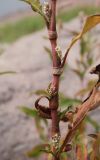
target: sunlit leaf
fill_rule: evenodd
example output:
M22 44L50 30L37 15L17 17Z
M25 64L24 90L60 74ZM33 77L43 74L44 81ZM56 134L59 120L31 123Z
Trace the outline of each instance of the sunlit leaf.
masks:
M41 6L42 8L40 1L38 0L21 0L19 1L23 1L29 4L30 5L31 5L33 11L38 12L38 10L42 10Z
M78 35L73 38L68 48L67 53L68 53L72 46L81 38L82 38L83 35L88 31L89 31L98 24L100 23L100 15L94 15L87 17L87 18L85 22L84 26L82 30Z
M49 21L48 17L44 14L42 10L42 6L39 0L19 0L27 3L31 6L31 7L33 11L39 13L43 18L44 16L44 18L48 23Z

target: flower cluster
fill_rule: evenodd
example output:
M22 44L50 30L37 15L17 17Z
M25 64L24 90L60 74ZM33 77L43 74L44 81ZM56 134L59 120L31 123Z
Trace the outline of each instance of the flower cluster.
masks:
M58 46L57 45L55 49L57 54L60 59L62 59L62 52L60 47Z
M44 2L43 9L43 13L48 17L50 17L50 13L49 4L48 2Z
M59 149L59 145L60 139L61 136L58 134L54 134L56 135L52 136L52 142L53 146L57 149Z

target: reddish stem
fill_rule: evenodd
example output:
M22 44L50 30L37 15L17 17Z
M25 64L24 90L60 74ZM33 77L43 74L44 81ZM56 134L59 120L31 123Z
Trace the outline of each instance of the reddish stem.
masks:
M52 135L53 137L56 133L57 134L59 135L60 129L59 131L59 127L58 112L59 102L58 98L59 99L58 95L59 89L59 80L60 76L56 75L53 74L52 78L52 82L51 86L52 90L52 93L57 93L50 99L49 106L51 109L52 126ZM52 51L53 67L54 69L54 67L59 68L61 64L60 60L58 59L57 54L55 49L57 45L57 39L56 24L56 0L51 0L51 16L49 28L49 38L51 43ZM59 160L59 158L55 157L53 157L53 160ZM53 148L53 152L57 151L56 150L54 146Z

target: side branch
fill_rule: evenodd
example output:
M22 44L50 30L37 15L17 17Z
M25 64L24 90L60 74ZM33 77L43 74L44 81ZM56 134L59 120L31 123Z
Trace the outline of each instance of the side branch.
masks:
M64 149L64 148L66 145L67 144L70 142L74 135L74 134L80 125L81 123L84 119L89 111L93 110L100 106L100 83L98 84L96 85L98 86L95 86L91 95L89 98L89 99L79 106L79 109L75 116L73 124L73 126L68 132L62 145L58 154L60 154Z

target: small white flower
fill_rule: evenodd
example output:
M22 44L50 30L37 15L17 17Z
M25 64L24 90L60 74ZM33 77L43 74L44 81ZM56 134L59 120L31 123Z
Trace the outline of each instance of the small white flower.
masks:
M48 16L49 16L49 3L48 2L44 2L43 9L43 13Z

